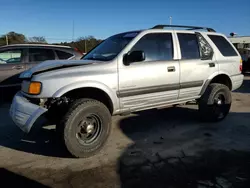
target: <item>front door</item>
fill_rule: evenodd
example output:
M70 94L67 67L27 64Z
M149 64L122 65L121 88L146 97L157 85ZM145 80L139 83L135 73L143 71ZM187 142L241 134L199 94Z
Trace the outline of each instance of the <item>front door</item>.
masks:
M25 71L25 63L24 65L25 57L25 49L7 49L9 50L4 50L0 52L0 86L1 88L5 87L9 87L20 86L21 83L21 79L19 79L19 76L21 72Z
M148 108L161 105L177 100L179 89L179 64L178 60L175 60L176 56L175 50L176 46L173 41L173 37L172 32L162 32L160 33L149 33L142 36L138 36L135 40L139 40L132 47L129 51L143 51L145 54L145 60L140 62L133 62L128 65L124 65L121 58L118 60L119 66L119 90L117 94L120 99L120 104L122 109L134 111L133 110Z

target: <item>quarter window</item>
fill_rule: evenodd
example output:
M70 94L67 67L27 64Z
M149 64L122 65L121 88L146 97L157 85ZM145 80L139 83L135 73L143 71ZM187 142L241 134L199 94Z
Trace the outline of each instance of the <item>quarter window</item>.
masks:
M72 54L62 51L56 50L57 55L59 59L68 59L73 56Z
M197 34L198 39L199 43L201 58L203 60L211 59L213 55L213 50L211 46L210 45L201 34Z
M144 51L145 55L145 61L153 61L168 60L172 60L173 58L173 49L172 34L170 33L152 33L144 36L137 42L131 50L132 51Z
M200 55L199 48L198 40L196 34L184 33L177 33L181 50L181 53L182 59L200 59Z

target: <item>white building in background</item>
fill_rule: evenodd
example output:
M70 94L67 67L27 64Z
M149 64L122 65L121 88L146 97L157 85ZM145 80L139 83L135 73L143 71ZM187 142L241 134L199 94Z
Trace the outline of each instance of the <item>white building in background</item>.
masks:
M229 39L234 45L237 49L243 49L250 48L250 36L236 36L232 37L228 37Z

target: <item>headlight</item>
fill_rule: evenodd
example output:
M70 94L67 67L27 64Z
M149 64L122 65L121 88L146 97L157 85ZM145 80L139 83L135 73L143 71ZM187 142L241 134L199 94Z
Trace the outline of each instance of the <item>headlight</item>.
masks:
M33 81L35 82L30 82L29 86L28 93L31 94L37 95L41 93L42 85L40 82L37 82Z

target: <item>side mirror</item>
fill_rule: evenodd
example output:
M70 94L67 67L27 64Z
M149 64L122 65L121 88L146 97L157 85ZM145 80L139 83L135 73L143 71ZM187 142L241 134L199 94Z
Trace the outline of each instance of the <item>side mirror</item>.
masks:
M125 65L128 65L132 63L133 62L137 62L144 61L145 59L145 53L142 51L131 51L133 52L129 52L124 56L123 61Z

